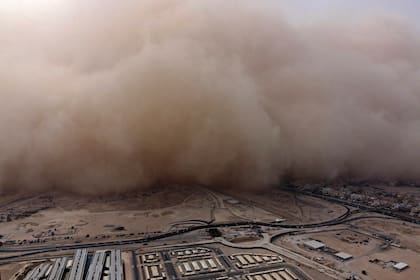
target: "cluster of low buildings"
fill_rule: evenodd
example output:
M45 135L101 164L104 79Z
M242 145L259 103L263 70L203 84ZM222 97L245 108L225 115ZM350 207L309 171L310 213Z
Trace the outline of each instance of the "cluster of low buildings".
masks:
M246 280L299 280L299 278L290 270L286 268L278 268L280 269L276 269L267 271L251 273L246 276Z
M189 279L204 279L231 280L239 278L249 280L301 280L306 278L301 272L290 264L286 264L280 256L274 254L254 253L237 253L226 256L220 248L211 248L196 246L194 247L175 248L171 250L162 250L147 252L137 255L133 252L133 262L134 276L138 279L150 280ZM120 249L103 250L97 250L91 253L86 249L78 249L73 256L66 256L28 264L22 274L17 275L17 279L28 280L125 280L124 265Z
M281 257L277 255L259 254L245 254L239 253L241 254L236 254L232 255L229 257L234 263L236 267L240 269L244 269L257 266L264 264L271 264L280 263L284 261Z
M345 252L337 251L334 249L328 247L323 243L319 241L315 240L309 240L303 243L303 244L307 249L322 251L328 253L332 255L336 258L342 261L347 261L353 258L353 256L352 255Z
M114 280L120 280L124 279L123 263L121 257L121 251L117 249L107 250L96 250L89 260L88 252L86 249L76 250L73 258L63 257L55 259L53 262L47 261L30 268L25 271L24 280L84 280L82 279L91 280L107 279Z
M213 254L213 251L208 248L202 247L189 247L191 248L186 248L169 251L169 256L174 259L175 266L179 274L183 277L196 276L211 273L220 272L226 270L220 262L218 258ZM141 259L143 275L146 280L161 280L168 279L161 253L159 252L155 252L142 255Z
M210 249L202 247L193 247L195 248L187 249L174 250L170 252L170 255L179 259L189 258L194 257L206 257L210 256L212 251Z
M149 253L141 256L140 258L143 264L142 269L143 275L146 280L162 280L167 279L167 276L161 260L160 254L156 252L157 253Z
M147 253L140 256L142 275L142 279L149 280L184 279L184 277L194 279L209 279L224 280L237 279L258 280L292 280L307 279L284 262L283 258L276 254L254 253L247 252L224 255L220 249L197 246L191 247L178 248L167 251L165 250Z
M408 264L403 262L389 261L384 261L376 258L374 259L369 260L369 262L374 263L380 265L384 268L391 268L391 267L397 271L402 271L408 268L409 266Z
M371 207L387 209L404 213L414 217L420 217L420 202L410 194L393 192L389 192L381 189L347 186L338 186L338 187L314 185L306 185L300 188L309 192L323 195L362 204Z
M340 252L328 247L323 243L317 240L312 239L307 241L303 242L304 247L305 247L311 250L321 251L327 253L331 254L336 258L342 261L347 261L353 259L352 255L345 252ZM404 270L409 267L409 265L405 263L401 262L390 261L392 262L389 262L396 271L400 271ZM374 260L370 262L382 262L379 260Z
M191 248L186 248L175 250L170 251L169 255L176 259L177 267L180 274L184 277L224 271L225 269L217 257L211 249L204 247L189 247Z
M205 258L207 259L190 260L178 263L177 267L179 271L182 276L189 276L201 274L211 273L215 272L224 271L224 267L223 267L218 259L214 258Z
M150 280L162 280L167 278L167 276L163 268L162 264L151 264L153 265L148 265L143 267L143 270L145 279Z

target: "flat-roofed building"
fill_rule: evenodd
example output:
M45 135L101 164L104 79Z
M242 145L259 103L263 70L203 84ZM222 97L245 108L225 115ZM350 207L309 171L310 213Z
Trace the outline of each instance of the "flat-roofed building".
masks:
M45 277L45 275L50 268L51 265L47 263L43 263L35 268L29 273L28 273L24 279L25 280L34 280L41 279Z
M192 270L189 264L188 263L184 263L185 271L188 272L192 272Z
M276 280L283 280L283 278L278 275L280 274L276 273L271 273L270 275Z
M273 278L268 274L264 274L262 275L265 280L272 280Z
M237 256L237 258L242 266L246 265L249 263L242 257L244 256L239 256L241 255Z
M321 249L325 247L325 244L321 242L315 240L312 240L304 242L304 246L308 248L313 250L317 250Z
M279 271L279 274L283 279L288 280L297 280L298 278L292 273L287 270L282 270L284 271Z
M211 268L214 268L212 269L217 268L217 266L213 259L208 259L208 263L210 264Z
M151 267L151 273L152 277L158 277L160 275L159 271L158 266L154 266L156 265L152 266Z
M93 257L93 259L89 267L87 275L86 280L97 280L101 279L106 256L104 250L98 250L100 251L96 251Z
M194 261L193 261L191 263L194 269L194 270L199 271L200 269L200 265L199 267L198 262Z
M207 263L206 260L200 260L200 263L203 268L204 269L208 269L209 268Z
M244 255L245 259L249 262L247 263L254 264L255 263L254 259L249 255Z
M345 261L349 260L353 258L353 256L347 253L343 252L339 252L335 254L335 258L336 257L341 260L344 261Z
M123 270L121 256L121 250L117 249L113 249L115 250L111 250L110 259L109 274L110 272L110 280L121 280L124 278L123 275Z
M50 272L49 278L47 279L52 280L62 279L67 265L67 259L66 257L62 257L64 258L56 259L54 266Z
M404 270L409 267L408 264L401 262L399 262L395 264L394 263L393 268L396 269L398 271L400 271Z

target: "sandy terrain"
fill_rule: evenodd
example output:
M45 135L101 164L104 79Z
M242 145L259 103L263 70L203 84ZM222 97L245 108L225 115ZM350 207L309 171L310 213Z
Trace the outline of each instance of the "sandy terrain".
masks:
M50 241L62 242L68 238L75 240L79 238L88 239L94 239L104 235L115 237L122 234L129 235L140 235L146 232L150 232L167 230L170 224L191 219L204 220L209 220L211 204L206 202L206 198L201 197L198 202L192 193L175 193L173 200L169 192L164 192L148 195L146 201L150 203L150 207L143 203L137 202L139 210L135 210L135 200L143 200L136 198L126 200L116 200L100 202L96 199L90 203L83 200L75 202L69 197L60 196L57 200L54 199L54 206L31 215L14 221L2 223L1 232L5 240L16 240L45 238ZM160 195L167 196L168 203L161 203L160 208L152 208L158 205L156 201Z
M362 279L378 279L395 280L415 279L420 273L420 255L418 249L420 242L420 227L413 225L407 225L401 222L390 220L369 219L355 222L358 227L343 225L327 230L322 230L316 233L310 233L292 236L288 236L277 239L275 243L289 248L329 266L345 272L354 272L360 275L364 270L367 274ZM353 255L353 259L343 262L337 259L331 254L325 252L313 251L303 247L303 243L311 238L325 243L327 247ZM386 246L384 239L376 236L381 234L392 235L396 242L401 241L401 249L394 246ZM391 265L396 262L405 262L411 267L402 272L395 271ZM375 259L381 260L381 264L369 262Z
M173 186L170 190L167 188L155 189L151 192L109 198L91 197L75 197L71 195L55 194L41 195L18 200L16 197L4 199L7 208L20 209L24 204L26 208L36 207L36 209L26 216L16 217L10 221L2 221L1 226L2 242L14 240L23 244L44 242L53 243L69 243L81 241L94 241L103 239L124 238L130 238L161 231L165 231L175 228L180 228L197 223L193 221L215 221L219 222L249 220L274 221L278 216L258 207L246 205L240 201L235 201L229 196L214 193L200 187L192 188L179 187L174 193Z
M12 279L12 278L15 274L24 270L26 266L25 264L21 263L16 263L14 264L10 264L1 266L0 275L1 275L1 279Z
M281 189L271 189L263 192L247 193L228 193L234 197L246 201L248 204L253 205L266 210L274 214L278 217L286 219L287 223L305 223L318 222L332 219L343 214L346 210L344 207L334 204L329 203L320 199L315 198L292 193L280 190Z
M363 220L352 222L352 224L360 228L369 232L377 232L382 233L389 236L398 241L402 247L409 248L414 251L420 254L420 226L415 226L412 224L393 220L383 221L375 219L371 219L367 220Z

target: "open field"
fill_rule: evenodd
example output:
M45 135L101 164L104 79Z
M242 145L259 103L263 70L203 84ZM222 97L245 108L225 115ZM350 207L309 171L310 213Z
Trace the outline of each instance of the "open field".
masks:
M1 222L1 233L4 241L11 240L30 240L43 239L52 242L65 242L66 238L74 241L81 238L90 239L107 238L121 234L128 235L142 235L148 232L161 231L165 230L174 222L192 219L202 220L209 220L210 203L206 202L206 195L195 197L201 190L191 190L180 187L176 193L165 189L148 193L139 194L133 197L103 198L84 198L78 199L70 195L49 196L50 200L44 205L45 209L35 211L27 216L17 217L13 220ZM17 209L22 205L27 205L37 198L22 199L7 205L8 209ZM167 201L163 205L162 196Z
M319 199L283 191L280 189L271 188L264 191L252 193L228 193L236 198L245 202L249 205L254 205L257 207L264 209L285 219L291 223L307 223L324 221L343 214L346 210L345 208L339 205L329 203Z

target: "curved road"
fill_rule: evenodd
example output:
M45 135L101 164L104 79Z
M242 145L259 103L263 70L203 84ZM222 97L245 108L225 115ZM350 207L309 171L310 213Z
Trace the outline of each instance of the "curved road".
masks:
M81 249L82 248L90 248L110 246L117 246L139 244L166 238L191 232L205 229L218 228L237 226L260 226L273 227L283 229L295 229L312 228L336 225L362 219L370 218L391 219L391 217L377 216L364 216L349 218L347 217L351 214L345 214L333 220L321 223L301 224L285 224L260 222L244 221L221 223L216 223L205 225L199 225L158 234L144 238L127 240L87 243L70 244L64 245L38 246L11 248L1 248L0 252L7 253L20 253L19 257L24 255L28 255L36 253L44 253L57 251ZM0 257L0 260L12 259L19 256L5 256L6 257Z

